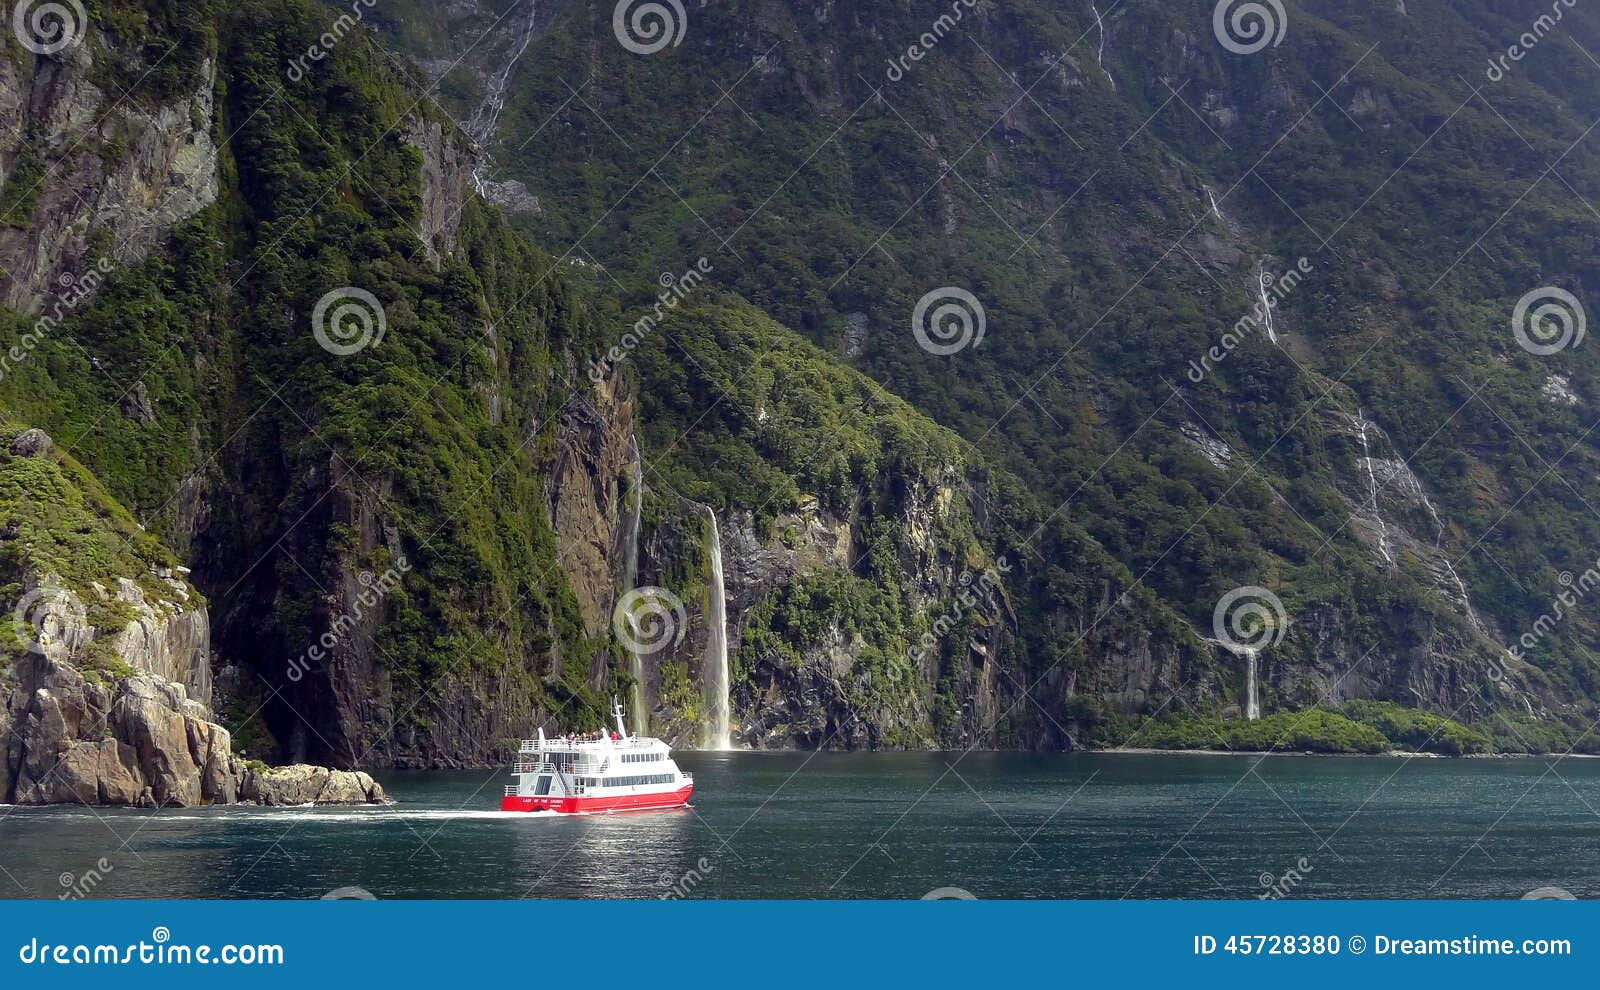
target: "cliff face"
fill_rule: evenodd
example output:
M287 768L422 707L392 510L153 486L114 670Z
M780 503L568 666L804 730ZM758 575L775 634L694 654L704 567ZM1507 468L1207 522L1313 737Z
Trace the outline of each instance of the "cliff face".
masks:
M7 648L0 662L0 803L33 804L62 803L153 806L180 806L247 801L265 804L383 800L382 788L364 774L332 779L326 773L306 798L305 773L247 765L233 752L230 732L214 722L209 706L212 678L207 612L197 592L168 566L155 565L143 576L144 584L167 588L173 597L150 600L142 586L130 577L113 578L116 594L98 581L88 582L95 599L86 605L59 575L22 572L14 632L21 648ZM12 538L32 541L39 534L23 531ZM101 618L91 623L91 606Z
M0 225L0 299L10 308L37 313L64 274L83 272L103 257L120 266L135 265L177 225L215 201L219 189L217 152L212 142L214 65L208 60L181 68L173 87L188 87L161 99L122 99L101 87L118 79L137 78L156 69L137 56L118 51L106 35L96 30L81 42L50 56L13 50L0 60L0 161L4 227Z
M0 778L8 802L22 804L66 803L155 806L233 803L239 799L238 786L245 769L232 753L229 732L211 722L207 707L188 697L182 686L155 677L131 676L111 685L87 680L75 667L34 654L21 659L7 680L7 743Z

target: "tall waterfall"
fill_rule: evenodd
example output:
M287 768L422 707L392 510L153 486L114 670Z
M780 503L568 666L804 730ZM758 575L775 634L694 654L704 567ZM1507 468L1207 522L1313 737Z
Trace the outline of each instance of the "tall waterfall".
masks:
M623 593L631 592L637 585L639 542L642 519L643 489L643 468L636 437L630 441L632 456L629 493L631 512L627 534L624 564ZM628 706L635 735L645 735L648 729L648 718L644 684L645 677L643 659L636 643L629 649L629 669L634 682Z
M720 535L714 510L707 507L710 526L711 582L709 590L708 627L706 653L703 663L703 682L709 716L702 742L703 749L728 750L730 743L730 727L729 672L727 651L725 582Z
M1240 651L1245 655L1247 676L1244 710L1244 716L1247 721L1260 720L1260 712L1258 682L1258 650L1245 648Z

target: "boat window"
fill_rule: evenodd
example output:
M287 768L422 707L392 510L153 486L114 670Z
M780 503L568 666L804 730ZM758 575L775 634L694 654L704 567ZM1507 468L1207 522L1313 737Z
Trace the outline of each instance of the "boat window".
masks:
M547 774L541 775L537 778L536 791L536 795L549 795L552 776Z

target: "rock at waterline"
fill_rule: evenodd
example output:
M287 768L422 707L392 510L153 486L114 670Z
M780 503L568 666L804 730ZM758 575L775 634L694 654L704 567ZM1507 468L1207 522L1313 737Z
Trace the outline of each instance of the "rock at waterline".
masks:
M276 806L289 806L311 804L347 804L382 803L387 799L382 787L365 772L333 770L316 766L297 764L288 766L246 769L239 793L240 801Z
M0 803L113 805L142 807L250 803L269 805L374 803L386 800L381 786L365 773L301 766L274 768L246 763L232 752L230 732L211 721L208 707L190 697L184 686L144 672L109 684L85 675L70 664L35 653L16 658L9 668L0 669Z

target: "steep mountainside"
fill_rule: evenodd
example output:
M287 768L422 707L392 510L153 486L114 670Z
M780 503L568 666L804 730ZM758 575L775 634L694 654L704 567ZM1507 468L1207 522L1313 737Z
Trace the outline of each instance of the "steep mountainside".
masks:
M109 4L64 51L10 53L17 133L7 165L8 240L0 241L15 307L6 320L19 348L0 385L0 401L12 416L47 428L61 453L85 464L144 529L163 538L209 600L218 711L250 752L350 766L491 763L539 723L600 724L605 695L639 690L651 720L677 739L710 742L724 696L706 618L806 591L861 598L837 620L773 634L767 677L822 678L828 693L785 704L774 687L761 719L749 719L751 679L739 674L737 734L756 744L932 744L963 729L933 716L993 695L955 640L890 690L872 672L909 666L905 645L928 625L924 606L990 560L963 494L968 474L949 435L736 300L695 300L733 346L789 349L788 380L771 380L772 438L808 439L848 445L843 462L812 465L797 453L752 442L743 465L773 506L734 515L718 484L681 459L715 434L646 469L646 453L704 416L693 399L751 369L726 368L643 398L630 362L606 357L637 315L590 270L541 254L474 195L472 143L410 85L406 68L348 24L330 32L322 8L286 0L228 7ZM636 657L616 635L624 591L647 579L669 590L684 613L668 649ZM900 556L904 592L879 586L893 559L859 560L878 541ZM161 79L162 86L113 96L105 80ZM664 362L659 336L638 354L640 365ZM817 727L848 719L851 734L828 739ZM128 227L113 203L143 205ZM718 539L730 549L723 595ZM864 643L885 622L896 638ZM733 551L763 558L759 572Z
M1597 287L1593 247L1599 232L1593 51L1600 50L1600 15L1579 6L1458 0L1285 3L1262 24L1230 2L790 4L782 0L631 7L640 20L615 22L610 5L542 3L488 151L496 180L521 182L541 206L517 219L543 243L633 286L707 256L713 277L946 426L1028 492L998 511L994 548L1020 563L1012 597L1036 606L1051 566L1078 573L1090 559L1036 535L1032 520L1063 521L1161 605L1076 588L1051 603L1083 617L1076 633L1116 621L1159 627L1167 613L1211 637L1215 609L1236 588L1267 588L1284 616L1257 667L1266 710L1372 696L1477 721L1502 708L1587 729L1594 715L1596 620L1576 601L1590 592L1600 519L1585 491L1600 466L1591 434L1596 363L1578 328ZM529 4L454 4L434 21L442 105L461 114L482 95L480 60ZM1175 690L1205 708L1241 698L1179 662L1176 680L1133 675L1140 692L1038 683L1033 717L1076 736L1075 702L1132 711ZM1045 624L1049 611L1023 610L1023 630L1047 630L1014 669L1062 673L1049 650L1088 648L1082 673L1126 675L1120 661ZM912 332L950 302L969 319Z
M1593 292L1594 175L1576 45L1600 51L1600 21L1585 10L1493 85L1468 86L1519 19L1485 3L1290 4L1281 43L1247 55L1213 30L1213 4L1130 1L1080 9L1023 2L788 5L772 0L649 10L676 20L652 40L624 9L555 0L322 6L303 0L184 4L103 0L71 44L10 47L0 79L0 252L9 354L0 388L7 420L41 426L139 532L208 604L209 637L176 679L205 676L217 716L250 753L348 766L492 763L537 725L598 726L608 694L628 695L642 726L695 745L1064 747L1113 744L1479 749L1595 745L1594 621L1582 613L1600 522L1580 493L1600 471L1584 414L1599 398L1588 348L1519 347L1511 319L1524 292ZM22 490L22 504L72 547L58 494ZM85 679L105 660L92 651L57 660Z

